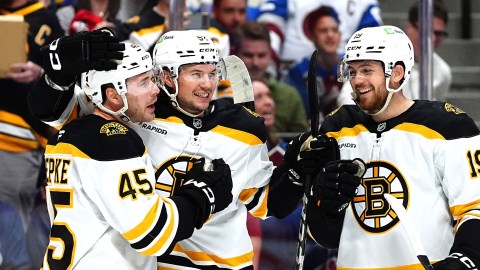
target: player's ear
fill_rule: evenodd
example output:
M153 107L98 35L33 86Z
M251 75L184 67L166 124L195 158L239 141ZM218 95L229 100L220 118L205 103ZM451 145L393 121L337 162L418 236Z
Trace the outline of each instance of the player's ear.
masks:
M392 71L391 80L392 81L396 83L401 83L399 82L403 79L405 72L405 71L402 65L398 64L397 64Z
M165 85L166 85L171 88L174 88L174 83L172 77L167 73L169 72L163 72L164 79Z
M107 102L111 102L109 103L120 105L118 104L123 104L123 101L121 97L113 86L113 85L111 86L107 86L105 90L106 103Z

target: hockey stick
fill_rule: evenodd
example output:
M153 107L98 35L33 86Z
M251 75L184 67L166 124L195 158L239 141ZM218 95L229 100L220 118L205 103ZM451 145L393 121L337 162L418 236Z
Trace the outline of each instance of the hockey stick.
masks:
M319 97L316 80L316 74L317 58L318 52L316 49L312 54L310 60L307 79L311 121L310 123L311 127L311 134L313 138L317 138L319 131L320 120L319 117ZM307 175L305 180L304 187L304 194L302 202L302 208L299 232L299 241L297 246L296 259L296 270L302 270L304 265L306 242L306 234L307 224L306 219L307 215L306 215L308 200L308 194L310 191L310 184L311 180L309 175Z
M229 55L229 56L220 60L218 66L220 73L220 79L225 80L229 80L230 82L233 94L233 99L235 104L241 104L250 110L255 111L254 104L254 99L253 88L250 76L246 67L244 63L241 59L234 55Z
M415 230L408 214L402 203L400 201L390 194L385 193L384 196L390 205L397 215L403 226L409 238L411 244L416 254L418 259L423 266L427 270L432 270L434 269L430 262Z

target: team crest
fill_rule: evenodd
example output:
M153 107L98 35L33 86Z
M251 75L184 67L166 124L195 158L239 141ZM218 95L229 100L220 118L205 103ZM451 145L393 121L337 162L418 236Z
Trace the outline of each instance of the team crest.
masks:
M160 195L169 197L173 195L184 182L187 181L186 176L187 172L192 168L193 164L197 159L193 157L189 156L182 156L178 157L174 157L166 161L157 169L155 173L156 181L156 190L160 192Z
M407 208L409 200L409 194L407 185L403 176L396 167L389 163L382 161L372 162L367 164L367 168L352 204L353 213L359 225L366 231L373 233L383 233L396 225L399 221L397 216L382 194L388 193L403 201L403 206Z
M100 129L100 133L104 133L105 134L108 136L120 134L124 134L126 133L128 129L126 127L119 123L115 122L109 122L111 123L104 124Z
M457 114L466 113L460 109L449 103L445 103L445 109L447 112L451 112L455 114Z

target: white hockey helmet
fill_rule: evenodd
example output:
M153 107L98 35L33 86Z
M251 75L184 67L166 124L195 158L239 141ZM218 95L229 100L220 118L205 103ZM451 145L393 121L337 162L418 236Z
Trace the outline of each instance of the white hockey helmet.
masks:
M348 70L348 63L352 61L365 60L371 60L383 62L384 68L385 76L390 77L394 67L398 62L403 63L405 71L404 80L401 86L393 91L399 91L410 77L412 68L414 64L414 55L413 46L407 35L400 29L394 26L385 25L383 26L364 28L354 33L345 46L345 55L339 70L339 81L345 82L351 79Z
M173 106L179 108L183 113L190 114L178 107L178 103L176 99L178 92L178 83L177 79L182 65L189 64L211 64L216 65L220 60L218 48L207 33L201 30L185 30L183 31L170 31L162 35L156 43L153 54L153 61L156 72L156 76L161 76L160 73L167 69L175 84L175 89L171 92L164 87L163 80L157 80L159 87L169 96Z
M400 91L410 78L412 68L414 64L414 53L413 46L409 38L402 30L397 27L388 25L364 28L354 33L345 46L345 54L338 71L338 81L342 82L346 82L351 79L348 62L368 60L379 61L383 63L386 80L386 88L389 94L385 103L382 109L373 115L381 114L387 107L390 102L393 93ZM402 83L396 90L389 87L390 78L395 65L400 63L404 65L404 75ZM356 94L352 91L352 97L356 103Z
M83 89L87 97L100 109L110 114L120 116L127 121L130 119L125 115L125 112L128 108L128 103L125 95L128 90L126 84L127 79L152 70L153 69L152 60L150 54L136 44L130 43L125 43L125 50L123 53L123 59L118 62L117 70L103 71L90 70L85 74ZM113 111L103 106L103 99L101 89L103 85L112 83L114 85L115 89L122 98L124 105L122 108L117 111Z

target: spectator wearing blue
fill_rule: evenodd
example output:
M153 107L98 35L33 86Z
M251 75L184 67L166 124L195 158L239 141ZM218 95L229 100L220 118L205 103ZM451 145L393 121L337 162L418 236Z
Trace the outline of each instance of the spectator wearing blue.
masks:
M0 202L0 269L5 270L31 270L30 260L25 239L25 235L20 216L14 207L1 201Z
M313 44L318 53L316 72L317 84L317 88L320 94L320 113L322 117L327 115L337 108L337 98L343 83L337 81L337 74L338 64L343 56L337 53L341 38L341 34L339 30L340 23L337 12L331 7L327 6L322 6L307 15L303 23L303 30L308 38ZM286 81L297 89L301 96L309 118L310 106L308 96L307 79L310 62L310 56L303 58L294 64L294 65L289 71Z

